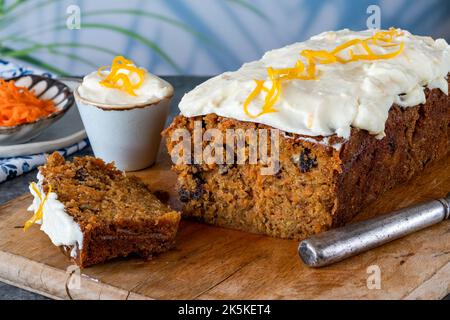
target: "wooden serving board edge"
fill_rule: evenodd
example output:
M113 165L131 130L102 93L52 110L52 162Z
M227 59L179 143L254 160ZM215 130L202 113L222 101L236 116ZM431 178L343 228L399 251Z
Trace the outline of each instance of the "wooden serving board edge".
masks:
M61 300L65 299L84 300L149 300L148 297L129 291L124 290L104 283L101 283L82 274L80 278L82 290L72 289L67 288L67 284L70 279L69 273L64 271L23 257L0 251L0 280L8 284L54 299Z
M442 299L450 293L450 262L449 262L436 271L431 277L409 293L402 299L406 300L429 300ZM443 282L442 279L449 279L447 283Z
M11 281L0 277L0 281L4 283L30 292L41 295L48 298L55 300L64 300L63 298L51 295L44 291L37 290L29 287L23 286Z
M68 278L68 274L58 269L22 257L9 254L4 252L0 252L0 281L13 286L57 300L65 300L69 299L84 300L89 300L93 299L102 300L151 300L151 298L141 295L131 291L126 291L119 288L102 283L84 276L81 278L83 290L69 289L70 297L65 288ZM406 295L401 299L408 300L437 300L442 299L448 295L450 291L450 282L446 283L442 282L442 279L450 279L450 263L448 263L434 273L429 279ZM201 295L196 299L203 299ZM27 266L25 270L22 267ZM12 276L17 273L16 277Z

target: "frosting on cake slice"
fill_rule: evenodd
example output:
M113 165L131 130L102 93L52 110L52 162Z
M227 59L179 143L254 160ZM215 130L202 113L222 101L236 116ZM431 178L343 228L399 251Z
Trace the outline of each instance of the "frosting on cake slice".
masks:
M29 188L30 191L34 198L32 203L27 210L31 211L35 214L41 211L40 217L36 221L36 223L41 225L41 230L46 233L55 246L63 246L71 248L70 253L70 258L76 258L77 250L83 250L83 234L79 226L69 214L65 210L64 204L58 200L58 195L54 192L49 192L46 195L43 189L43 184L44 178L42 174L38 173L37 178L39 183L32 183ZM46 219L42 219L44 215Z

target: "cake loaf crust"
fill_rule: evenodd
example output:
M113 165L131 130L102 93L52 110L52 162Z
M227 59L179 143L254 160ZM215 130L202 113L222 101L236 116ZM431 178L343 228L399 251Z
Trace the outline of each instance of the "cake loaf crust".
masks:
M425 89L426 103L413 107L404 108L394 104L391 108L385 127L385 138L379 139L365 130L352 128L350 138L345 140L336 136L326 137L311 137L281 132L279 150L280 169L276 175L260 175L261 164L228 165L206 164L175 164L172 169L178 174L178 188L180 199L184 204L183 213L185 217L197 219L210 224L283 238L303 239L311 235L346 223L367 205L379 196L399 184L407 181L422 170L431 162L447 156L450 149L449 129L450 123L450 98L438 89ZM213 127L224 133L228 129L268 129L272 127L252 122L244 122L210 114L203 116L187 117L179 115L165 132L169 154L180 140L172 140L172 134L178 129L187 129L192 134L195 120L201 122L203 131Z
M415 107L404 108L394 105L390 110L385 130L386 137L380 140L373 137L366 130L353 129L351 137L344 146L340 154L342 172L336 179L337 206L333 216L334 220L334 225L338 226L347 222L352 218L366 205L374 200L380 195L397 185L407 181L425 168L427 164L447 156L450 149L450 98L438 89L430 90L425 88L426 103Z

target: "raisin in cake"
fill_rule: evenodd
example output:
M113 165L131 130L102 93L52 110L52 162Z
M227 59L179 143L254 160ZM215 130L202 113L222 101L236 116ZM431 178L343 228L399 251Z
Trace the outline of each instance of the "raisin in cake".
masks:
M172 168L177 174L180 199L184 204L183 215L211 224L279 237L301 239L347 222L364 207L380 195L396 185L407 181L431 162L449 156L450 100L448 94L448 74L450 70L450 48L445 40L416 36L404 30L391 29L384 31L370 30L358 32L347 30L323 33L308 40L266 53L261 60L244 64L238 71L224 73L205 82L184 96L179 106L181 112L165 132L169 154L179 153L181 158L187 153L179 148L180 141L187 140L189 161L176 162ZM217 130L225 137L228 130L279 129L278 171L273 175L262 174L263 163L209 163L194 160L195 129L200 133L200 140L210 128ZM245 148L251 147L252 141L245 135ZM223 148L234 141L223 139ZM209 143L202 139L203 147Z
M35 222L41 222L41 228L56 246L60 246L73 261L82 267L100 263L112 258L126 256L133 253L145 257L168 250L173 244L181 214L172 210L157 199L138 178L126 176L111 164L106 164L100 159L92 157L74 158L73 162L66 162L60 154L55 152L48 157L46 165L39 168L38 183L31 183L30 190L34 197L33 203L30 208L36 214L25 224L26 229Z

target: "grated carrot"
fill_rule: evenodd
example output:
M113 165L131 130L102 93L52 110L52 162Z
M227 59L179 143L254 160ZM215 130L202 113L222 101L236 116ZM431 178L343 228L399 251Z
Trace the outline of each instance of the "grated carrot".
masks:
M395 42L393 41L404 34L395 28L391 28L387 31L376 31L373 36L366 39L356 39L350 40L338 46L331 51L321 50L301 50L300 55L304 57L307 62L306 66L301 60L297 60L296 65L290 68L275 69L271 67L267 68L268 77L272 84L271 89L264 86L264 80L255 80L256 84L255 88L248 96L244 103L244 112L251 118L256 118L264 114L272 113L278 111L273 107L281 95L282 85L282 81L298 79L299 80L316 80L319 75L315 65L320 64L325 64L338 63L345 64L351 62L363 60L377 60L394 58L402 52L404 48L404 42ZM263 91L267 93L260 112L256 114L249 113L249 104ZM370 48L369 44L384 48L389 48L398 47L398 49L385 54L377 54ZM364 54L356 54L350 48L360 45L367 52ZM342 58L338 54L347 49L351 58L347 59Z
M14 80L6 81L4 79L0 79L0 126L4 126L8 127L30 122L40 118L45 117L56 111L56 109L53 101L49 100L41 100L34 95L32 91L25 87L16 87Z

